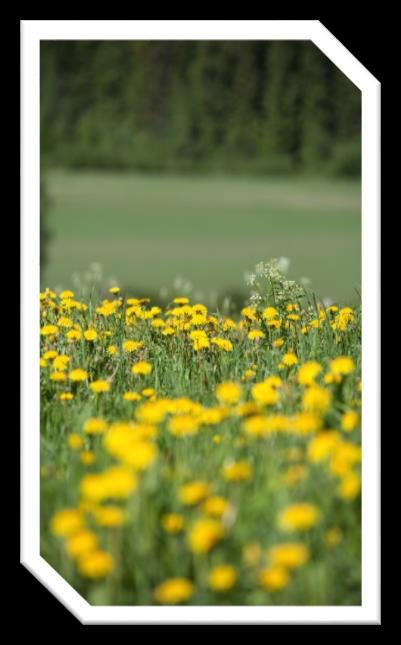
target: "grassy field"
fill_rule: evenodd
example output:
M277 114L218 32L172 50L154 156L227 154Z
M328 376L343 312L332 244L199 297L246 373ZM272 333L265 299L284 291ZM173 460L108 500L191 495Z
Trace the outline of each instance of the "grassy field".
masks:
M208 302L210 292L237 291L243 289L243 273L261 259L284 256L291 259L290 278L309 277L319 297L355 303L356 296L354 288L360 289L361 227L360 186L359 182L300 179L221 177L185 177L93 172L76 172L52 171L47 176L50 199L49 225L53 233L49 262L42 276L42 285L56 285L71 286L71 276L75 271L84 272L92 261L101 262L105 276L112 275L135 295L135 290L156 292L160 287L171 287L176 276L181 276L193 282L198 298Z
M161 309L148 302L122 298L116 286L102 303L94 293L92 300L78 300L72 292L41 292L41 555L92 604L143 605L153 604L236 605L358 605L361 601L360 559L361 555L361 350L360 308L318 307L312 295L287 281L274 262L259 268L253 282L259 296L234 319L209 312L205 307L182 298Z

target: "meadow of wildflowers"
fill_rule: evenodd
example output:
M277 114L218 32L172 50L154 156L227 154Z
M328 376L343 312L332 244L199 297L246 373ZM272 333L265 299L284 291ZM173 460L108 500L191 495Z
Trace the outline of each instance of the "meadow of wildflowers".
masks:
M163 308L112 287L106 297L78 298L73 291L54 292L48 288L40 294L41 480L41 551L44 558L92 604L141 605L157 604L236 605L360 605L361 524L360 519L361 459L361 307L323 306L302 285L287 280L278 261L259 264L248 280L252 291L240 314L230 318L180 296Z

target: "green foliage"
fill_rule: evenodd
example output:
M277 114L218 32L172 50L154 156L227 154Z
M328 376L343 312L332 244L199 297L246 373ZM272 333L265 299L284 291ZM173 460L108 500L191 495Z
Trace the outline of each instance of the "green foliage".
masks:
M48 246L50 238L50 231L48 223L48 215L49 197L48 195L44 177L43 169L41 170L40 185L40 266L43 267L47 263L48 255Z
M356 141L352 141L346 142L344 141L333 147L333 151L328 170L335 176L341 176L356 177L360 176L361 170L360 140Z
M309 41L240 42L236 41L132 41L43 41L41 47L41 118L42 156L55 164L74 167L125 168L147 171L300 172L330 171L339 174L355 174L360 156L360 91ZM348 151L344 144L352 146L350 164L340 156Z
M238 325L216 312L200 325L187 305L181 314L171 300L163 311L152 312L153 301L133 309L126 297L134 293L98 294L95 288L82 300L74 286L74 299L47 291L41 294L41 555L92 605L154 605L156 588L170 578L183 577L194 584L193 605L359 605L361 601L361 508L359 490L361 375L361 308L339 310L313 306L296 309L298 316L290 320L287 298L297 298L303 287L284 278L285 263L274 261L257 265L251 288L259 287L267 299L244 311ZM189 500L182 497L182 486L201 480L211 487L208 497L217 495L229 504L220 518L224 529L223 539L199 552L194 549L190 539L195 524L207 517L202 498ZM55 530L54 518L65 509L74 509L101 549L112 557L112 570L87 575L81 564L90 549L71 552L76 529ZM291 543L306 548L310 558L290 568L288 584L274 590L261 584L261 573L271 566L270 547ZM88 495L82 485L112 467L124 465L131 467L139 481L136 490ZM294 504L317 508L316 524L284 527L280 519L283 510ZM236 584L222 592L210 587L208 574L219 564L234 566L238 576ZM124 523L115 527L99 522L97 513L111 504L123 513ZM179 514L184 526L175 533L166 532L163 520L169 513ZM270 325L263 306L272 302L269 288L274 284L277 325ZM245 478L227 478L226 467L235 464L251 467ZM83 331L96 329L96 339L83 336L72 342L68 320ZM172 420L189 418L196 431L172 432ZM277 399L268 401L259 394L270 378L278 389ZM190 334L196 331L210 339L210 346L196 351ZM156 317L174 325L175 333L166 336L151 321ZM153 368L148 374L132 373L132 366L145 359ZM103 431L93 435L85 424L91 419L104 421ZM108 391L98 394L89 385L99 378L111 385ZM153 445L151 462L129 460ZM87 371L87 377L78 382L68 378L76 368ZM99 283L98 267L93 267L87 282ZM231 342L231 349L225 350L212 343L218 339ZM141 341L135 350L127 350L126 340ZM344 425L344 412L355 418L350 428ZM249 332L263 329L262 338L251 340ZM139 400L127 399L125 392L137 392ZM237 396L227 400L227 390L232 393L233 380ZM184 330L178 319L186 322Z

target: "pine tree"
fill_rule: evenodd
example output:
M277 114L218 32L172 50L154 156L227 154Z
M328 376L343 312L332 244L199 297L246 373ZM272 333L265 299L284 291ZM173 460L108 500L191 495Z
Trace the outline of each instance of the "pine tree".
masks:
M340 173L358 173L360 169L361 96L359 91L310 41L170 41L51 41L41 43L41 156L62 165L153 170L201 170L285 172L307 171L320 172L331 169Z
M330 88L328 82L328 60L313 43L307 43L302 46L300 58L301 66L299 76L302 80L304 87L300 109L300 134L301 138L300 161L302 169L316 171L328 159L332 140L330 134Z

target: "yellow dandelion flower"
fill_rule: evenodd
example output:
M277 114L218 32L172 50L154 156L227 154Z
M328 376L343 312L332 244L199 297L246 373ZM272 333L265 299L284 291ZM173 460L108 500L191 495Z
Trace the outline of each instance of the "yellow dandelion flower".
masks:
M195 330L190 332L189 336L193 343L193 348L197 351L208 348L210 344L207 334L204 330Z
M123 394L123 399L127 401L138 401L141 399L141 395L139 393L132 391L128 391Z
M216 390L216 395L217 399L221 402L229 405L233 405L237 403L240 399L242 394L242 389L240 385L234 382L229 381L217 385Z
M342 379L341 375L337 373L338 374L329 371L325 374L324 379L323 378L325 384L331 384L340 383Z
M118 455L121 461L128 466L138 471L143 471L148 469L152 465L156 458L158 453L157 447L151 442L137 439L124 446L124 450Z
M166 325L165 321L163 319L159 318L156 318L151 321L151 327L155 329L159 329L165 327Z
M309 548L305 545L301 543L282 543L269 548L267 552L267 557L273 566L281 566L287 569L294 569L306 563L310 556Z
M356 428L359 422L359 415L355 411L349 410L342 414L341 421L341 426L344 431L350 432Z
M123 525L125 520L124 511L120 507L112 505L106 505L95 509L93 514L96 522L99 526L111 528L115 528Z
M233 351L233 346L231 342L227 339L222 338L218 338L216 337L211 340L212 344L215 344L220 349L224 351L229 352Z
M54 534L58 536L66 537L83 528L84 522L82 513L76 509L71 508L67 508L57 512L52 518L51 523L51 529Z
M63 371L67 369L67 366L70 360L70 357L66 355L59 355L53 359L52 365L55 370Z
M322 370L322 366L318 362L314 361L308 361L301 365L298 371L298 382L302 385L310 385L314 384L315 379Z
M94 452L89 450L85 450L80 453L80 460L82 464L87 465L91 465L93 464L95 460L95 456Z
M75 370L70 371L69 376L70 380L74 382L78 382L86 380L88 377L88 373L84 370L80 368L73 369Z
M100 393L108 392L110 389L110 385L107 381L103 380L97 380L90 383L89 386L92 391L99 394Z
M192 306L192 313L193 315L206 316L208 312L207 308L205 305L201 304L196 304Z
M355 368L355 364L352 358L345 356L340 356L330 361L330 370L333 374L342 375L346 375L351 373Z
M212 496L204 501L202 505L202 512L207 515L216 518L221 518L228 509L230 505L227 499L223 497L219 496Z
M251 369L247 369L244 373L241 378L241 380L246 381L253 379L256 375L256 373L255 371Z
M238 404L234 410L235 415L239 417L248 417L256 414L260 412L258 405L253 401L249 401L242 403Z
M222 474L225 479L229 481L237 482L246 481L251 477L252 473L252 468L249 462L242 460L243 461L232 462L225 465L222 470Z
M267 377L264 381L268 386L274 388L274 389L283 387L283 382L281 378L279 376L275 375L271 375Z
M86 420L84 424L83 429L86 434L101 434L105 432L107 428L107 424L105 420L101 418L97 417L93 417Z
M273 320L279 316L279 313L277 309L273 307L268 307L263 310L262 314L262 318L267 321L269 321Z
M266 336L265 335L261 330L253 329L254 330L250 330L247 336L249 340L254 340L258 341Z
M77 341L81 339L82 338L82 334L80 330L74 329L72 329L66 333L66 338L71 342Z
M61 392L59 395L59 400L62 401L69 401L73 399L74 397L74 395L70 392Z
M67 380L67 378L64 372L60 371L54 371L49 375L50 380L59 382Z
M82 556L87 552L95 550L97 547L98 543L96 535L91 531L87 529L83 529L78 531L69 537L66 542L66 550L68 554L71 558L78 558Z
M151 373L152 369L152 365L150 363L143 361L141 361L136 363L132 366L131 371L133 374L140 375L147 375Z
M212 519L201 519L196 521L189 533L187 538L188 546L193 553L206 553L212 549L217 543L223 539L224 535L224 530L223 526L219 521Z
M305 391L302 399L302 403L304 410L312 412L325 412L331 404L332 396L330 390L314 385L310 385Z
M80 449L82 448L83 444L83 440L81 436L76 433L72 433L68 435L68 443L69 447L75 450Z
M87 341L92 342L98 337L98 335L95 329L91 328L90 328L85 331L84 332L84 337Z
M184 520L183 516L175 513L170 513L162 516L161 521L162 526L164 530L168 533L178 533L182 531L184 524Z
M350 472L353 465L361 461L361 447L345 441L338 441L334 449L329 465L329 469L331 473L339 477L344 477Z
M155 396L156 392L153 388L144 388L141 393L145 398L150 398Z
M60 327L67 328L72 328L73 326L73 322L70 318L63 316L59 318L57 322Z
M225 318L222 325L223 331L227 331L231 329L235 329L237 328L237 324L231 319L229 318Z
M280 513L278 517L278 523L280 528L285 531L306 531L315 526L319 519L319 510L314 504L306 503L299 503L290 505L284 508Z
M180 488L179 495L181 502L185 504L190 506L195 505L199 503L209 496L211 492L211 485L204 481L194 481L184 485Z
M241 315L248 320L253 321L257 319L256 310L251 307L244 307L241 311Z
M69 290L63 290L60 294L60 299L67 300L73 298L75 294L74 293L73 291Z
M259 580L262 587L267 590L272 592L279 591L285 587L289 584L290 577L287 569L281 566L271 566L273 567L268 567L262 570L259 576Z
M208 321L206 316L201 314L193 314L189 325L198 326L206 325Z
M252 436L259 437L265 437L273 432L275 430L272 426L268 417L258 414L251 416L245 420L242 427L245 433Z
M227 417L229 413L229 409L225 407L212 407L202 411L198 418L199 422L203 425L216 425L218 424Z
M309 442L307 452L308 459L312 462L319 462L331 457L336 447L339 440L338 432L329 430L321 432Z
M284 365L289 367L294 365L298 363L298 359L295 353L291 352L289 352L284 354L282 358L282 362Z
M109 453L127 465L138 470L143 470L149 467L153 462L157 454L156 446L147 441L147 435L143 432L139 432L134 424L124 423L114 423L104 438L104 446Z
M153 424L160 423L165 417L169 411L169 406L165 400L158 400L154 401L147 401L139 406L137 408L135 413L136 419L142 423Z
M262 381L264 382L257 383L252 387L251 392L253 398L258 404L263 405L273 405L278 402L279 398L279 394L275 388L267 381Z
M99 549L94 549L96 550L89 551L83 554L78 560L77 567L80 574L85 577L92 579L98 579L107 576L113 569L114 564L112 556L108 553Z
M59 330L57 326L55 325L50 324L43 326L40 330L40 334L44 336L50 336L55 335L57 334Z
M342 478L339 486L338 493L340 497L346 500L352 500L356 498L359 494L361 490L361 479L359 475L353 472L349 472Z
M145 345L142 341L129 340L125 340L122 345L124 351L131 353L136 351L140 349Z
M213 591L222 592L226 591L232 588L236 583L238 576L236 570L233 566L221 564L214 567L210 572L208 576L208 582L209 586Z
M199 422L191 415L180 415L172 418L169 423L169 431L175 436L179 437L196 434L199 428Z
M350 307L345 307L340 309L335 318L334 324L336 329L340 331L345 331L350 324L355 320L355 316L353 311Z
M87 500L95 502L100 502L107 499L125 499L136 490L137 484L137 477L131 470L123 466L113 466L101 473L91 474L85 475L81 481L80 486L81 493Z
M174 328L170 326L166 325L163 329L161 333L165 336L171 336L175 334L176 333Z
M154 591L154 597L157 602L161 604L173 605L185 602L194 594L194 584L185 578L172 578L165 581L156 587Z
M314 413L308 412L304 412L296 415L291 418L290 423L290 427L293 432L300 435L305 435L316 432L322 428L323 422L320 416Z
M53 360L58 354L59 353L55 350L49 350L44 353L43 358L46 360Z

